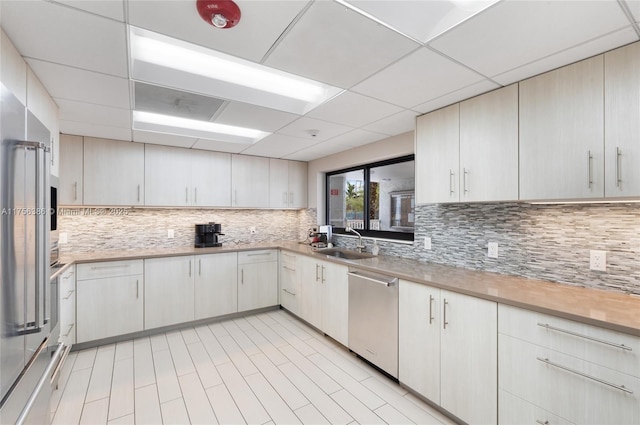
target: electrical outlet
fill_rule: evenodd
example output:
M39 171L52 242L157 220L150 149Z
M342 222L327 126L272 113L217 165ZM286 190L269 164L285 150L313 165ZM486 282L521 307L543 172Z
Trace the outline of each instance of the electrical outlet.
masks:
M429 237L425 237L424 240L424 249L427 250L431 250L432 248L431 238Z
M254 235L252 234L256 234L256 228L255 226L252 226L249 228L250 234Z
M167 235L168 239L173 239L175 236L174 229L168 229Z
M61 232L59 235L59 244L64 244L68 243L68 234L65 232Z
M590 250L590 270L601 271L606 271L606 251L594 250Z
M489 242L488 245L488 257L491 258L498 258L498 254L499 250L498 247L498 243L494 242Z

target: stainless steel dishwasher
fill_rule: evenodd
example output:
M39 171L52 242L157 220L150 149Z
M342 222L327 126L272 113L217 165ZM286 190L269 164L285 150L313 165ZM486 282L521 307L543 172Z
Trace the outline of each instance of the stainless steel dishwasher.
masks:
M398 378L398 278L355 269L350 269L348 274L349 278L349 329L348 344L350 349L362 357L394 377Z

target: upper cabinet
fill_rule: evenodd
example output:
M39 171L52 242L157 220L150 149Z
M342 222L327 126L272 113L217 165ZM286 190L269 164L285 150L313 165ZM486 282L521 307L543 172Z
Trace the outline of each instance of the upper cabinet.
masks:
M232 155L232 200L231 205L234 207L253 207L264 208L269 207L269 159L261 157L237 155Z
M151 206L199 206L206 207L230 205L230 194L231 184L230 179L231 167L230 154L186 149L154 145L146 145L145 152L145 204Z
M270 198L269 205L272 208L302 208L307 206L307 164L303 162L274 159L269 159Z
M604 197L604 94L603 56L601 55L520 82L520 200L592 199Z
M83 184L84 193L83 197L85 205L130 206L144 206L144 145L136 143L84 137L84 161Z
M640 197L640 64L640 42L611 51L605 54L604 58L605 110L604 108L605 138L604 166L605 172L605 197L609 198L626 197Z
M422 116L417 118L416 150L417 203L437 203L518 200L518 90L516 84L471 99Z
M58 193L58 201L59 205L83 205L83 136L65 135L60 135L60 171Z

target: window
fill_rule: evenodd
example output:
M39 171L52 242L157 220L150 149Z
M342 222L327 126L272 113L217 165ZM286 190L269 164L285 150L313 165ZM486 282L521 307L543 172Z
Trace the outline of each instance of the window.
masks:
M348 227L355 229L364 236L409 240L413 240L415 213L415 201L414 190L415 184L414 155L328 173L326 177L326 212L327 222L333 226L336 234L346 233L344 229Z

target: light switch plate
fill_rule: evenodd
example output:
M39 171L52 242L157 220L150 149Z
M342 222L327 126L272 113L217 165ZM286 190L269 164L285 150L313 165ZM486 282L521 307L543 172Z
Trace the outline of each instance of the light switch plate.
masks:
M424 249L426 250L430 250L432 249L431 238L429 237L425 237L424 240Z
M174 229L168 229L167 235L168 239L173 239L175 236Z
M60 244L64 244L68 243L68 234L65 232L61 232L59 235L59 239L58 243Z
M488 245L488 257L491 258L498 258L498 243L494 242L489 242Z

